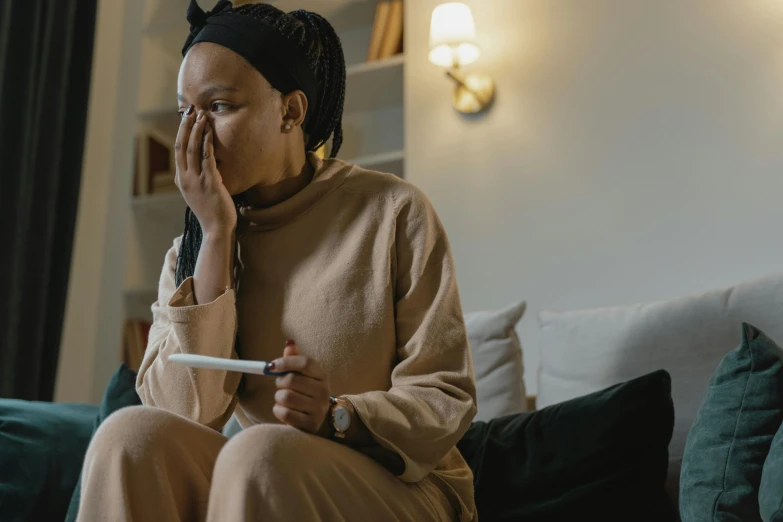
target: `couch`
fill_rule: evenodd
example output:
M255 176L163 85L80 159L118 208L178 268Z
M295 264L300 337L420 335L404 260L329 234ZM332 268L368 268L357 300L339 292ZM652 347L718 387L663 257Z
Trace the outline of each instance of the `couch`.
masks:
M680 468L687 436L704 396L709 381L722 358L739 344L742 322L747 322L762 330L773 339L783 344L783 274L774 274L712 291L659 302L564 312L542 311L538 317L541 360L536 404L540 408L586 394L660 368L666 369L672 376L672 393L676 415L673 437L669 449L670 455L667 490L675 502L678 496Z
M522 349L515 329L527 306L523 300L498 310L465 313L476 372L478 415L460 447L474 470L481 520L568 520L568 514L596 508L597 499L614 499L614 510L603 501L602 520L675 520L679 473L686 438L711 377L720 360L739 343L741 322L753 323L774 338L783 339L783 273L702 294L653 303L574 311L541 311L538 318L541 359L537 397L528 396L523 379ZM101 406L0 401L0 520L61 520L67 510L71 492L78 487L78 468L92 432L112 410L139 400L132 388L133 372L121 367L112 379ZM3 451L3 440L33 440L39 443L18 446L23 449ZM630 515L619 498L624 498L628 506L645 505L648 511ZM233 418L223 430L230 437L240 429ZM525 491L498 488L497 477ZM486 492L509 491L501 500ZM672 506L671 512L659 493L665 491ZM13 485L21 481L29 491L21 492ZM545 478L554 469L559 476ZM558 480L568 475L570 484ZM26 503L16 500L26 495Z

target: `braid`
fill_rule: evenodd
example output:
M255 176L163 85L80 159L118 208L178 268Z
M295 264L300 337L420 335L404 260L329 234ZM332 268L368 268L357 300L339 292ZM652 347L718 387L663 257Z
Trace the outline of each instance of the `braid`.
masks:
M299 9L289 14L307 26L306 33L310 38L305 44L308 56L312 63L319 91L319 98L316 102L317 111L306 129L309 137L307 146L309 150L316 150L325 143L333 134L330 157L335 157L342 143L342 116L345 94L346 75L344 57L341 43L332 26L320 15Z
M184 280L193 275L195 270L195 265L202 241L202 231L198 220L189 207L186 207L185 216L184 230L178 254L175 272L175 279L176 287L180 286Z
M306 55L317 83L318 100L309 100L309 109L303 125L306 151L315 151L332 139L330 157L335 158L343 142L342 118L345 95L346 75L344 54L339 38L330 23L320 15L303 10L294 11L287 14L270 4L246 4L232 9L233 12L251 17L274 27L284 36L300 48ZM184 231L178 255L175 273L176 286L180 285L184 280L193 275L202 239L201 225L188 207L185 213ZM234 203L239 206L240 196L234 196Z
M342 143L342 117L346 82L345 61L342 46L338 36L329 22L318 14L302 10L293 11L287 14L270 4L246 4L234 9L234 12L252 17L276 28L284 36L300 48L306 55L317 83L319 100L309 100L313 111L306 116L304 129L307 138L306 151L316 150L332 138L330 157L335 157Z

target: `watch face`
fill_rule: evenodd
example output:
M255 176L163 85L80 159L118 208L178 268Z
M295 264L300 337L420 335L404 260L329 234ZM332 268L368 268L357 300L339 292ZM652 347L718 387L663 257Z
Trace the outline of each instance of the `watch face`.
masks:
M334 421L334 425L336 429L342 432L346 431L350 425L350 415L348 410L343 406L337 406L334 411L333 417Z

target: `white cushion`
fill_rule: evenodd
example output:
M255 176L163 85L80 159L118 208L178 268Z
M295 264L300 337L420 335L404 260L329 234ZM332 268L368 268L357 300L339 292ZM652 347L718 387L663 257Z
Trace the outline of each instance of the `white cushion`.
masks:
M523 378L524 372L521 344L515 328L522 317L527 303L523 301L498 311L482 311L465 314L465 321L473 359L476 378L478 412L474 420L486 421L500 416L524 411L526 391Z
M672 393L675 409L675 427L670 449L669 477L666 488L676 497L681 462L686 436L704 396L708 382L722 357L739 344L742 320L752 324L779 342L783 342L783 274L777 274L711 292L662 302L557 313L542 311L539 315L541 357L537 403L539 408L587 394L658 369L666 369L672 376Z

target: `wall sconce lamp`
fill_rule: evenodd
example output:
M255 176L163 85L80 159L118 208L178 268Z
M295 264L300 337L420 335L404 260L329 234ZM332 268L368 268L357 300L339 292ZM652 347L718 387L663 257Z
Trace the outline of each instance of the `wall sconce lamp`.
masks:
M451 102L460 113L470 114L482 112L490 106L494 98L494 82L488 75L477 73L459 74L461 68L478 60L481 53L476 41L474 20L470 9L467 5L457 2L450 2L437 5L433 11L430 29L430 44L429 59L433 64L446 68L446 75L456 83Z

